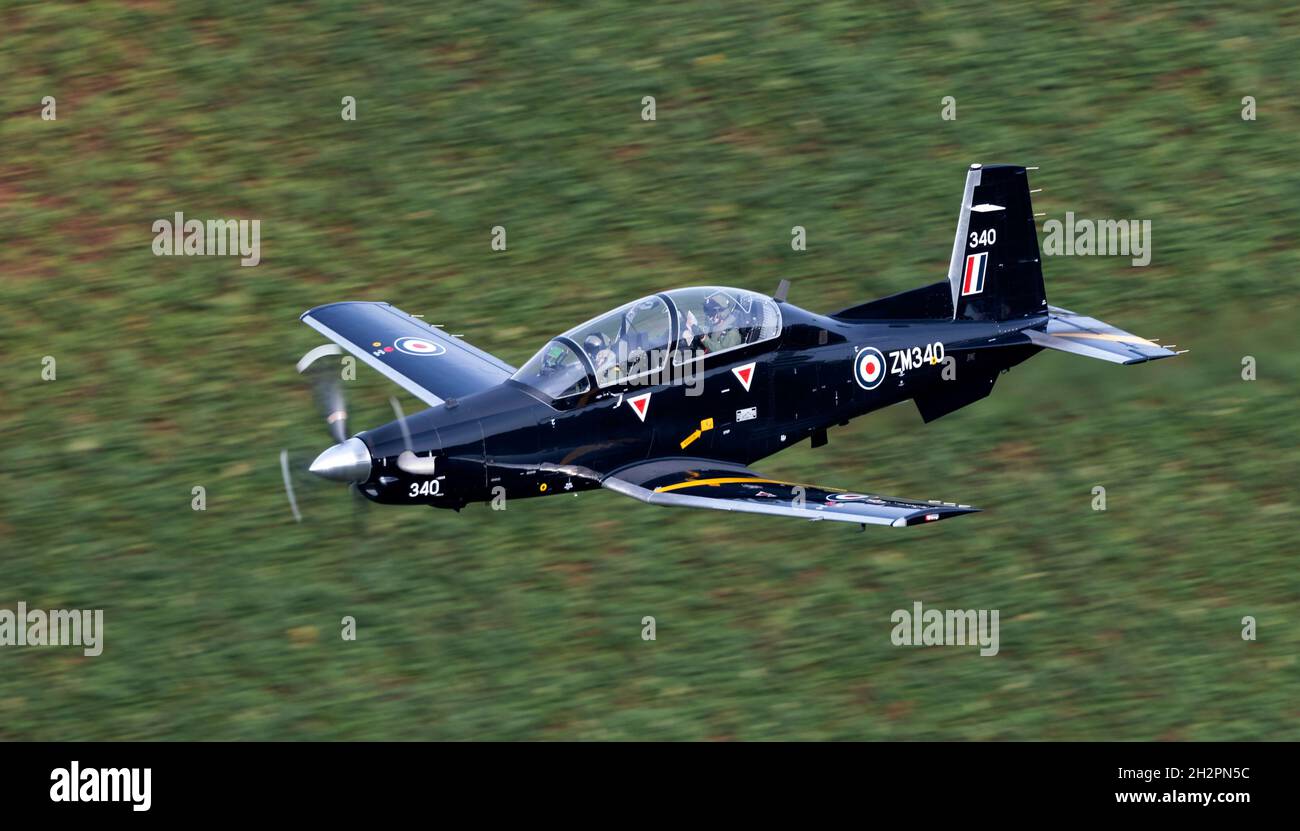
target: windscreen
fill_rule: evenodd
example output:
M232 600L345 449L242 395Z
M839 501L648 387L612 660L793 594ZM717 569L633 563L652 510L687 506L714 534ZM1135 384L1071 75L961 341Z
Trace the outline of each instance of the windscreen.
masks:
M585 392L591 387L585 365L571 347L558 340L552 340L512 376L514 380L534 388L552 398L560 398Z

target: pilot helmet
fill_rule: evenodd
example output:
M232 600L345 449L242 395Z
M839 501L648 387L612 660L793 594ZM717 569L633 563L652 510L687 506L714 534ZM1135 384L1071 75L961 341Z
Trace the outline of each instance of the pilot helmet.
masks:
M586 352L593 357L601 350L605 348L605 342L603 336L598 333L593 333L584 338L583 345Z
M730 297L720 291L706 297L703 303L703 311L713 324L717 324L722 322L732 309L734 304Z

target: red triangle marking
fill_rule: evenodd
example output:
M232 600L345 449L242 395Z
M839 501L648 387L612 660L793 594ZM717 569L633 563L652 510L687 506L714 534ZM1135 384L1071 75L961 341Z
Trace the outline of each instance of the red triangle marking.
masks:
M747 392L750 388L755 367L755 363L751 363L740 367L733 368L733 373L741 383Z
M651 394L646 392L645 394L632 398L628 398L628 403L632 405L634 411L644 423L648 410L648 405Z

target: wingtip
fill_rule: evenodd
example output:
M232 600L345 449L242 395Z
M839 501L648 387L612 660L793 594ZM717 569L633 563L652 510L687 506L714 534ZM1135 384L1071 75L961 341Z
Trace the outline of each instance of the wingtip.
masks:
M934 508L918 511L896 519L891 523L892 527L902 527L932 523L946 519L971 513L981 512L983 510L974 506L962 505L941 505Z

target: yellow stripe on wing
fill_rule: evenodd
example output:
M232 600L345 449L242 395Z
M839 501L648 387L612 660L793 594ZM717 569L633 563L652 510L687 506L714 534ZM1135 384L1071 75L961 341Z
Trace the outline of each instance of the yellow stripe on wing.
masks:
M1083 332L1071 332L1061 333L1051 333L1058 337L1067 337L1097 339L1127 344L1134 344L1148 346L1156 348L1161 348L1159 344L1137 336L1125 334L1121 335L1114 334Z
M835 491L840 491L844 489L779 480L751 477L718 477L716 478L689 480L655 488L655 492L665 492L698 486L719 486L725 484L744 483L767 484L777 484L802 487L816 487L824 490Z

